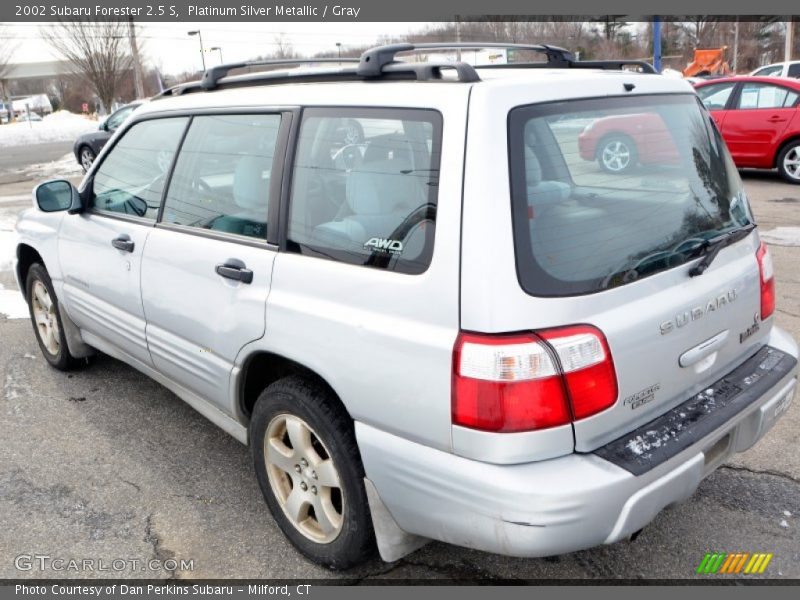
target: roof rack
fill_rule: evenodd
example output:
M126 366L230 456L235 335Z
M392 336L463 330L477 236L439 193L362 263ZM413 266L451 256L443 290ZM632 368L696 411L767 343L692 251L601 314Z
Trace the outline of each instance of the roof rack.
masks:
M212 90L216 88L219 80L228 75L229 71L236 69L243 68L266 66L289 66L307 64L330 63L350 63L359 62L359 59L351 58L319 58L315 59L275 59L222 64L217 66L212 67L206 70L200 83L201 87L206 90Z
M397 53L424 50L473 49L471 50L492 48L538 52L546 56L547 61L540 63L510 63L499 65L482 65L477 68L585 68L618 70L625 66L636 66L646 73L657 73L652 65L644 61L630 60L578 61L570 51L560 47L543 44L532 45L528 44L488 42L460 42L456 43L402 43L377 47L366 51L362 54L357 73L365 77L379 77L386 66L398 64L395 59Z
M568 68L621 69L625 66L636 66L644 73L657 73L648 62L633 60L578 61L570 51L556 46L489 42L464 42L460 43L403 43L380 46L365 51L359 59L350 58L284 59L240 62L219 65L206 70L201 81L178 85L164 91L154 98L178 95L200 91L212 91L222 86L231 87L302 82L352 81L382 79L391 80L441 81L447 79L442 72L450 70L455 72L456 80L460 82L474 82L481 81L475 67L464 62L408 62L396 60L396 55L400 53L429 50L461 50L497 48L538 52L546 56L547 62L526 62L479 66L479 68ZM230 71L235 69L267 66L272 67L321 64L358 63L356 67L325 70L296 70L268 71L228 77Z

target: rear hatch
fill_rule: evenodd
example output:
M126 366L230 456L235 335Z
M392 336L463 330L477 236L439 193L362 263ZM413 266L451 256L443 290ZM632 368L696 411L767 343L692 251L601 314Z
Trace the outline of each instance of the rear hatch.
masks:
M576 451L590 451L647 422L698 393L753 354L763 344L770 322L762 323L758 238L739 176L715 126L694 95L640 95L555 102L519 107L510 112L508 121L515 264L519 285L529 299L524 310L515 310L513 330L558 328L582 323L597 327L606 338L617 379L616 402L592 415L573 420Z
M607 338L617 378L618 394L616 404L594 415L574 421L575 447L578 452L592 450L689 398L754 353L768 331L761 324L761 287L757 260L758 240L739 176L712 121L692 94L676 94L579 100L523 107L510 112L509 125L513 221L518 278L521 286L531 296L550 297L560 320L552 325L587 323L596 326Z

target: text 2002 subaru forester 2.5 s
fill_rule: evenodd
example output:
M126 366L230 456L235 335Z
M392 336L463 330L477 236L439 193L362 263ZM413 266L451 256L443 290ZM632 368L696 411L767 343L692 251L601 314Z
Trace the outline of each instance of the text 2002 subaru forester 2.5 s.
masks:
M703 478L734 453L753 446L788 408L797 385L797 345L774 324L774 276L769 252L758 236L739 176L712 120L688 85L617 62L575 62L567 51L538 45L517 49L546 54L547 62L477 69L467 64L399 61L396 53L438 47L403 45L369 50L357 65L277 70L233 76L227 64L139 108L102 150L77 191L65 180L38 186L34 206L19 218L16 270L43 354L56 369L71 368L97 350L119 358L161 383L251 449L258 482L277 523L300 551L322 564L345 569L378 550L393 561L431 539L508 555L541 557L614 542L640 531L663 508L690 496ZM659 161L655 152L620 174L601 168L596 156L581 157L579 139L599 118L663 123L637 137L635 144L670 146ZM610 131L596 142L600 152L620 151L625 132Z

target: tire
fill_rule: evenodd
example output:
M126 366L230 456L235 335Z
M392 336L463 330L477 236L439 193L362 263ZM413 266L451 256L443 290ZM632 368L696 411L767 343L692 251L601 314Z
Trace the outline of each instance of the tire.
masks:
M88 362L84 359L76 359L69 352L60 314L58 308L58 300L54 291L51 280L45 267L38 263L32 265L28 272L26 283L26 290L31 320L36 338L43 356L52 367L62 371L69 371Z
M96 157L96 155L92 149L87 145L83 145L79 150L79 162L84 171L84 172L88 172Z
M362 563L374 555L376 547L370 512L363 482L364 472L356 442L353 422L335 398L321 385L300 376L289 376L268 386L258 398L250 423L251 448L257 479L270 510L282 531L298 550L311 560L333 569L346 569Z
M800 140L795 140L786 145L781 151L777 158L777 167L780 174L783 179L794 184L800 184Z
M616 174L626 173L633 169L638 163L638 154L635 143L630 137L620 134L612 134L601 139L597 149L597 160L600 167L606 172Z

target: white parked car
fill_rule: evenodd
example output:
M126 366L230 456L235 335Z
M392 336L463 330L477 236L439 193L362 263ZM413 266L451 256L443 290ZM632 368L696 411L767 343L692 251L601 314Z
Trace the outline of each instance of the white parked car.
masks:
M763 66L751 72L750 75L755 76L764 76L785 77L800 78L800 61L790 61L786 62L781 62Z
M644 528L661 510L690 496L707 474L763 437L789 406L796 388L798 347L774 322L775 294L772 261L759 236L737 171L709 114L686 82L621 68L618 62L577 62L567 51L541 46L514 46L548 54L548 64L473 66L462 63L397 63L396 52L432 49L424 44L382 47L365 52L357 66L228 75L230 65L209 69L202 82L181 86L142 107L123 123L97 157L78 190L63 180L41 184L18 224L16 275L28 303L35 334L45 358L57 370L82 366L96 350L116 357L156 380L251 449L256 476L275 520L300 551L319 563L342 569L364 560L377 548L385 560L395 560L431 539L518 557L553 555L626 539ZM596 119L627 116L663 121L664 127L640 133L639 147L660 146L650 161L621 177L580 156L577 137Z

